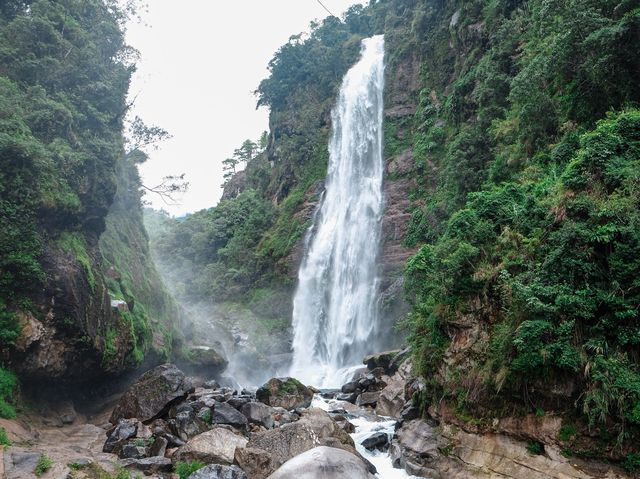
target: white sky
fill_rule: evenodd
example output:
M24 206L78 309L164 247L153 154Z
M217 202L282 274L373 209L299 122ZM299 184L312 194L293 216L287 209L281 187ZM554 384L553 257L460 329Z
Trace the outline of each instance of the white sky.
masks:
M277 49L293 35L308 30L309 21L322 19L328 15L316 0L148 0L148 12L143 15L142 22L128 25L127 40L142 56L130 90L130 97L138 95L132 112L150 125L157 125L169 131L173 138L163 143L159 150L150 152L150 159L140 168L144 183L149 186L158 184L165 175L185 173L191 187L176 206L168 206L156 195L146 195L155 208L163 208L172 214L179 215L213 206L217 203L222 191L222 162L247 138L257 140L261 132L268 129L268 112L265 108L255 109L256 99L252 93L267 74L267 64ZM366 1L340 0L321 0L333 13L340 16L350 5Z

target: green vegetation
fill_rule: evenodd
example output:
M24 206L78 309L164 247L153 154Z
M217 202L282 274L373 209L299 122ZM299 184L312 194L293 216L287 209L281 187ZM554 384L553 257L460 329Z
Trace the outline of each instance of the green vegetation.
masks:
M10 446L11 442L7 434L6 430L2 427L0 427L0 445L5 446Z
M92 292L94 292L96 287L96 281L92 266L92 261L87 251L87 246L85 241L81 234L78 233L64 232L60 237L58 241L58 246L66 253L73 254L75 258L83 267L90 287Z
M69 477L72 479L78 478L95 479L131 479L132 477L131 472L123 468L117 470L116 474L111 474L106 471L99 464L92 462L87 464L75 463L69 463L68 466L71 470Z
M34 472L35 476L40 476L48 471L52 467L54 463L52 459L45 453L40 456L40 457L35 467Z
M538 441L532 441L527 444L527 449L530 454L535 455L540 455L544 454L544 445Z
M16 413L14 405L10 402L18 385L18 380L14 373L4 368L0 367L0 417L11 419L15 417Z
M190 462L177 462L174 467L175 472L179 475L180 479L186 479L194 472L204 467L205 467L205 463L198 461L194 461Z

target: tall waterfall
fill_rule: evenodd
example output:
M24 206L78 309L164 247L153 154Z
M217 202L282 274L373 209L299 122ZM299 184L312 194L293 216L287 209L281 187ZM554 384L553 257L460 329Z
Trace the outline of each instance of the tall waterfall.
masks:
M380 35L363 40L361 58L348 72L343 80L337 103L332 113L333 130L329 146L329 161L325 195L308 236L306 255L298 272L298 286L293 303L294 355L291 375L320 388L341 385L345 367L360 364L375 334L378 321L377 293L378 283L377 264L383 207L382 183L383 177L382 132L384 73L384 37Z

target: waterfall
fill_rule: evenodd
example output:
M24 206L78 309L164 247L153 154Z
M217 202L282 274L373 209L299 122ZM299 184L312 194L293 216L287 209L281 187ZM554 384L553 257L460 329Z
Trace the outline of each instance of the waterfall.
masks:
M332 112L332 134L329 146L329 161L325 193L313 226L308 234L306 254L298 273L298 284L293 303L294 353L291 375L307 383L322 387L342 385L345 368L360 364L363 356L368 353L376 333L378 318L377 296L379 283L377 265L383 208L382 182L383 178L382 133L384 72L384 37L380 35L363 40L361 58L348 72L343 80L337 102Z

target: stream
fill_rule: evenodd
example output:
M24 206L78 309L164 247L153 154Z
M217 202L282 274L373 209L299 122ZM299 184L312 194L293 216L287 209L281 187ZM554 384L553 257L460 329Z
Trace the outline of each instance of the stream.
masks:
M377 470L376 477L382 479L420 479L415 476L409 474L403 469L394 468L392 462L388 448L385 452L376 450L371 451L362 446L363 441L377 433L383 432L388 435L390 444L395 432L396 419L388 417L379 416L361 409L358 411L348 411L345 415L348 419L356 428L354 433L350 434L354 442L358 452L375 466ZM341 402L330 399L323 398L320 394L316 394L312 402L311 407L316 407L329 412L336 409L341 409Z

